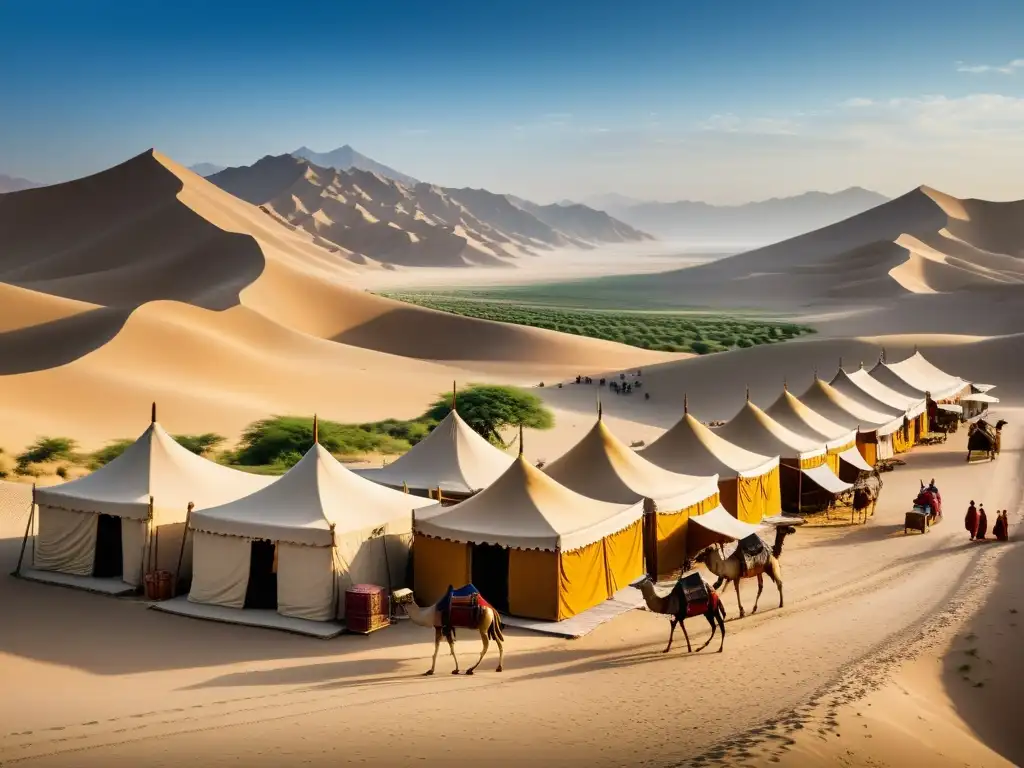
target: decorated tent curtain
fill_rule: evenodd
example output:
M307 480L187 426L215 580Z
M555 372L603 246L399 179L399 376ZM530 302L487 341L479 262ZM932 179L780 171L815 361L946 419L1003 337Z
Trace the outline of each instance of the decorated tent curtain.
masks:
M776 465L773 469L757 478L759 494L762 501L762 518L776 515L781 513L780 466Z
M829 451L826 455L826 463L833 472L838 475L840 470L840 459L839 454Z
M559 553L555 551L511 549L509 553L508 597L510 614L550 620L557 620L559 607Z
M864 433L858 432L856 439L856 447L868 465L873 467L876 463L878 459L877 450L877 432L870 432Z
M417 534L414 539L413 551L415 595L421 604L429 604L437 601L444 595L449 585L461 586L471 581L470 545Z
M777 514L780 510L780 480L779 467L777 466L770 471L759 476L751 477L740 477L737 481L737 509L735 516L741 521L755 524L760 522L763 518Z
M690 517L703 514L718 506L720 495L716 493L710 497L676 512L655 514L657 555L656 560L658 576L671 574L681 569L686 558L687 552L688 521Z

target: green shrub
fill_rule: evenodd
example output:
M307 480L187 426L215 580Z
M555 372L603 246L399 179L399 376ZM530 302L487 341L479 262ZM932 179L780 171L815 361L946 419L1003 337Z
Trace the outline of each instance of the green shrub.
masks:
M293 465L313 446L313 420L307 417L287 416L276 416L255 422L247 427L232 458L235 463L250 466L280 464ZM373 452L392 454L404 452L411 447L409 440L392 436L375 424L360 425L339 423L330 421L319 421L319 443L333 455L350 455ZM390 422L393 429L396 422Z
M194 454L202 456L213 450L226 441L226 437L213 433L205 433L198 435L173 435L174 440Z
M64 437L42 437L33 444L24 452L17 457L19 470L24 469L28 464L57 460L71 460L75 458L74 451L78 443L72 439Z
M457 393L457 412L476 432L497 445L506 446L498 431L507 426L517 425L537 429L548 429L554 425L554 416L543 404L539 397L517 387L489 385L473 385ZM452 395L448 393L440 397L425 414L426 418L440 421L452 410Z
M102 448L92 453L89 458L88 466L94 470L105 465L120 456L135 441L128 439L121 439L110 442Z

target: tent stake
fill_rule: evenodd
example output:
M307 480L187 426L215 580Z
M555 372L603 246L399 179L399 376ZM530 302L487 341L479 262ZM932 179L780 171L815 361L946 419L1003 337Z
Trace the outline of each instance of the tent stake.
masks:
M36 486L33 482L32 491L32 498L30 504L30 513L22 543L16 568L12 575L18 576L20 575L29 535L32 529L34 521L36 506L35 497L36 499Z
M179 582L181 566L183 561L183 556L187 538L189 533L189 526L191 513L194 507L194 502L188 502L185 524L177 564L175 571L174 580L172 584L172 597L176 597Z

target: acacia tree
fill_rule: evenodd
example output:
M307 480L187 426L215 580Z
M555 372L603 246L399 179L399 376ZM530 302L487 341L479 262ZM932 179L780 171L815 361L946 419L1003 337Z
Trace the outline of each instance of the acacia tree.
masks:
M554 416L543 404L538 396L516 387L492 385L471 385L456 393L456 410L472 429L496 445L507 447L500 434L502 428L510 426L521 426L536 429L548 429L554 426ZM453 393L446 393L432 404L425 417L439 421L451 412Z

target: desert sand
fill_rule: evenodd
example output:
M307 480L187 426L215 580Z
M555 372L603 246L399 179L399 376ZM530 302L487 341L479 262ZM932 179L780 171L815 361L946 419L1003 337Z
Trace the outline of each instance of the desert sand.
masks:
M421 677L433 649L429 634L405 622L373 635L322 641L159 614L137 602L1 578L0 675L0 763L31 766L334 765L341 761L398 765L420 760L491 764L798 765L1005 765L1024 762L1016 704L1020 680L1020 543L1023 428L1019 266L1024 246L1019 205L954 200L926 188L794 244L694 268L694 284L747 297L773 291L782 270L795 269L794 292L771 293L780 312L820 316L821 334L799 341L689 359L555 333L452 316L389 301L360 290L381 268L321 247L310 232L286 225L152 151L88 179L0 198L0 444L12 453L41 434L70 434L87 448L143 431L153 399L168 429L237 435L246 423L272 413L313 413L344 421L415 416L453 381L548 382L540 392L557 414L557 429L525 435L527 457L552 461L593 425L596 388L552 382L640 367L650 399L604 396L604 419L621 440L649 442L680 417L684 394L697 418L728 419L740 409L746 389L761 406L772 402L784 384L800 393L816 373L830 379L838 365L901 358L917 347L935 364L968 380L998 384L998 414L1009 421L998 460L967 465L963 429L943 445L916 448L886 481L875 516L864 526L802 529L787 541L783 557L787 607L767 583L758 614L739 620L733 593L723 595L729 616L725 653L663 654L668 622L648 611L631 611L575 642L509 629L505 673L493 673L493 656L475 677ZM17 560L29 508L26 485L0 484L0 565L9 572ZM967 501L982 494L986 509L1010 508L1011 543L970 543L960 521ZM902 534L902 517L920 480L936 477L947 518L926 536ZM477 641L461 639L460 659L476 656ZM659 278L669 291L689 283L672 274ZM695 639L708 631L691 620Z

